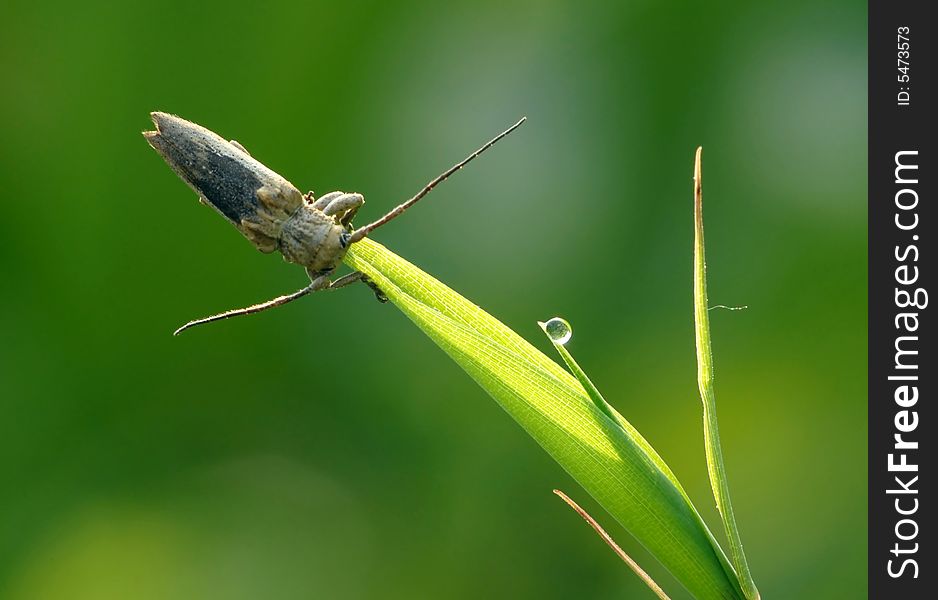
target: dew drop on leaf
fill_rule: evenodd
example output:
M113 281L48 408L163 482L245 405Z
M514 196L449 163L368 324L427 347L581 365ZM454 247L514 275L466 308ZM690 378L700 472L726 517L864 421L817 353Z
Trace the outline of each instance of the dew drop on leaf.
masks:
M543 324L543 328L552 341L561 345L565 345L572 337L572 328L567 321L559 317L555 317Z

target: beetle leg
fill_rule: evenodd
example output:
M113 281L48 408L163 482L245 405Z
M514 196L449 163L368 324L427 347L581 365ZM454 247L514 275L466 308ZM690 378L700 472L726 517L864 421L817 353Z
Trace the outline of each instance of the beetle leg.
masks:
M362 272L356 271L341 277L330 283L329 288L330 290L344 287L357 281L361 281L370 287L375 294L377 300L382 303L386 303L388 300L387 296L378 288L376 284Z
M341 277L330 283L328 289L336 289L344 287L361 279L364 277L363 273L356 271Z
M388 302L388 298L380 288L369 278L363 274L360 280L370 288L371 288L374 293L376 298L379 302L383 304Z
M340 224L344 227L348 228L352 220L359 210L360 206L355 206L347 211L340 220Z
M364 203L364 199L361 194L353 193L341 195L331 199L329 203L323 210L326 215L338 217L341 224L346 225Z
M318 210L324 210L332 200L344 195L344 192L336 191L324 195L317 200L312 203L312 207Z

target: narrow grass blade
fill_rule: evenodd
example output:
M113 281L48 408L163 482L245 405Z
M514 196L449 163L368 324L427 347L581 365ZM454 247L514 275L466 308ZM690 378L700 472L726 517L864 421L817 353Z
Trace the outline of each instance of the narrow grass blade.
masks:
M344 262L368 276L386 296L503 407L561 466L672 573L698 600L742 600L743 594L723 552L662 459L626 420L613 411L613 418L599 408L575 378L503 324L443 284L375 242L365 239L351 246Z
M694 257L694 305L698 370L698 385L703 405L705 444L708 472L715 500L722 519L730 548L730 555L741 586L748 600L758 600L760 595L752 578L742 545L730 498L728 481L724 464L718 428L713 380L713 367L709 321L706 278L706 269L702 204L701 160L702 148L698 148L695 156L694 179L694 210L695 232Z
M661 600L671 600L660 586L627 554L601 526L593 517L562 491L556 489L552 492L559 497L584 519L596 532L621 560L627 564L633 571Z
M594 403L602 412L615 421L624 420L606 400L584 371L566 348L565 344L572 338L572 328L567 321L559 317L555 317L545 322L537 322L545 333L572 373L576 378Z

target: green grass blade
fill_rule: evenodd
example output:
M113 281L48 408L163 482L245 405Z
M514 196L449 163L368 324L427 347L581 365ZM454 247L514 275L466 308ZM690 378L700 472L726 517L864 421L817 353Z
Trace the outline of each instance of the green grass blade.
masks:
M713 370L707 294L704 234L702 211L701 148L697 148L695 160L694 179L694 209L695 231L694 260L694 306L698 371L698 384L703 406L706 459L713 494L725 528L733 564L743 590L748 600L757 600L761 597L753 580L744 552L731 502L719 435L713 381Z
M676 477L664 461L638 431L612 406L607 402L599 390L580 366L566 347L572 336L572 328L568 322L556 316L545 323L538 323L555 348L595 405L605 414L614 420L635 443L639 446L681 493L689 506L694 512L704 529L707 527ZM721 551L719 557L725 571L734 581L738 581L735 570ZM718 543L712 539L714 546L718 547Z
M645 547L699 600L744 598L723 553L669 469L641 436L620 416L614 420L597 407L574 377L493 317L429 275L373 241L365 239L351 246L344 262L368 275L396 306L452 358L524 428L569 474Z

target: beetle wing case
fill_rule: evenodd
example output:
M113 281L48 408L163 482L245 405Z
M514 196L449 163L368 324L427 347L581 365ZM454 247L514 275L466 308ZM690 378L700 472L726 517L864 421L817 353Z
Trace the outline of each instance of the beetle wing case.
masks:
M271 252L277 249L283 224L303 204L303 195L294 185L252 157L240 148L209 130L179 117L161 112L152 112L151 117L158 130L144 132L147 141L191 188L196 191L204 203L209 204L230 221L262 252Z

